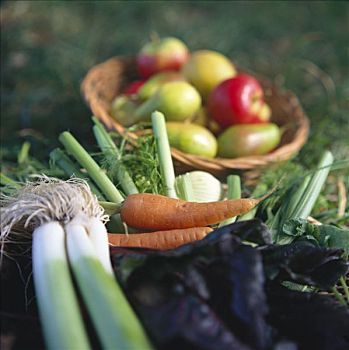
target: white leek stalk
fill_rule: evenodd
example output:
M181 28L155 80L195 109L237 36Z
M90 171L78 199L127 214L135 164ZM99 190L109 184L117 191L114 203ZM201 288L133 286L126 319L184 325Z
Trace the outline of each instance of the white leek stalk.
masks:
M91 218L86 222L85 227L99 259L103 266L107 272L113 275L114 273L112 268L109 250L108 234L105 225L99 219L95 218Z
M123 293L114 276L111 264L107 232L103 222L105 218L104 211L87 186L80 185L80 196L78 208L81 212L75 212L71 220L64 224L67 236L67 245L69 260L83 298L104 349L118 348L123 349L150 349L150 346L140 323L138 319Z
M82 320L69 269L65 248L65 234L61 225L56 221L41 225L33 231L33 247L32 251L33 263L33 276L41 323L43 328L47 347L50 349L90 349Z
M70 273L65 247L65 232L58 220L64 216L69 217L69 208L74 191L69 192L70 186L66 184L57 190L56 183L45 178L37 183L28 183L23 189L19 189L13 197L3 197L1 211L1 234L2 252L3 254L6 242L28 239L28 242L32 242L33 278L40 318L43 329L45 341L48 349L60 350L65 349L90 349L88 339L80 312Z
M87 338L84 332L83 324L77 303L68 269L64 238L66 236L69 260L82 295L104 349L149 349L150 345L138 320L122 292L112 272L108 244L107 232L102 222L106 219L103 210L85 181L78 179L63 180L44 178L40 181L27 184L24 188L19 190L18 195L4 200L5 207L2 211L1 236L3 245L14 232L14 228L33 232L33 265L34 279L41 319L48 348L60 350L67 349L89 349Z
M124 296L122 291L116 282L114 276L109 273L104 267L99 260L94 247L83 225L77 221L66 224L68 254L74 274L75 275L84 300L87 306L93 322L101 341L104 349L150 349L150 346L142 330L137 317Z

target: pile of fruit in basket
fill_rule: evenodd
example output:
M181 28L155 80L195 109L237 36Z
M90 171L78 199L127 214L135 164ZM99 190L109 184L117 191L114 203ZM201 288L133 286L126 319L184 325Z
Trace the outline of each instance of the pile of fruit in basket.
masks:
M158 110L166 116L168 134L171 146L189 154L211 158L217 157L231 158L260 155L266 154L276 148L280 142L281 130L277 125L271 122L271 109L265 101L263 88L257 78L249 74L238 72L232 61L220 53L209 50L202 50L191 52L183 42L176 38L170 37L161 39L155 39L147 43L142 47L137 56L137 64L139 79L129 82L112 103L110 113L118 122L125 126L130 126L137 123L149 121L152 112Z

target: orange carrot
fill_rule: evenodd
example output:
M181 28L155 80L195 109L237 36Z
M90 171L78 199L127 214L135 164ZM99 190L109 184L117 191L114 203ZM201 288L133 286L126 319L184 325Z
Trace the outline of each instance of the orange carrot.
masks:
M150 230L162 230L177 229L207 226L218 223L229 218L248 212L269 195L270 193L257 199L244 198L246 199L228 200L205 203L190 202L153 194L144 193L140 194L133 194L128 196L123 203L120 210L121 219L129 226L141 229Z
M125 247L136 247L163 250L171 249L203 238L213 230L209 227L195 227L195 228L171 230L160 231L144 233L132 234L109 233L108 235L109 243L114 246Z

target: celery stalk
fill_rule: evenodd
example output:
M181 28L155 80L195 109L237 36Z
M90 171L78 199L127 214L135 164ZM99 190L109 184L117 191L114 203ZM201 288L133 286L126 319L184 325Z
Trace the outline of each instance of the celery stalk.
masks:
M295 184L291 191L295 191L292 195L292 200L291 200L287 202L282 214L282 217L286 218L293 217L293 213L297 210L297 207L308 186L311 179L311 175L307 175L304 179L301 184Z
M174 187L175 181L175 174L174 169L168 137L166 128L165 117L161 112L156 111L151 114L152 126L154 135L156 142L160 163L160 168L167 190L167 197L177 198L176 192Z
M239 176L237 175L229 175L227 178L227 184L228 188L227 195L227 199L240 199L241 197L241 181ZM219 223L219 227L225 226L236 221L236 217L232 217Z
M286 193L279 208L272 219L266 222L273 232L274 239L277 243L282 244L288 243L293 239L290 237L280 237L284 224L287 220L299 218L306 219L311 213L313 207L324 185L334 159L332 153L326 150L322 156L318 165L318 169L312 174L306 176L301 184L293 185Z
M314 205L317 199L326 180L332 164L334 159L332 153L327 150L323 155L318 165L318 169L311 178L305 190L296 207L289 216L296 218L301 218L305 219L309 216Z

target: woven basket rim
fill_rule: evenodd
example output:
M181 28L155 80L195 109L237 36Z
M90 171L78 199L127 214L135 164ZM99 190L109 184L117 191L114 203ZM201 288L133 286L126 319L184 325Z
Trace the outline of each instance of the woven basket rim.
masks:
M292 140L278 147L274 150L266 155L254 156L248 156L236 158L208 158L185 153L175 148L171 148L171 152L174 158L179 162L191 167L209 171L223 171L229 169L251 170L289 159L297 153L305 143L308 137L310 124L296 95L290 91L274 84L272 81L264 79L262 83L265 89L271 89L273 94L279 98L284 99L294 112L292 116L296 131ZM127 129L117 122L109 113L109 107L112 100L118 93L117 88L114 93L105 88L103 84L105 81L114 79L118 80L119 88L127 76L127 68L134 72L135 60L134 56L114 56L92 67L85 76L81 84L81 90L82 94L94 115L102 121L107 128L116 130L119 134L125 134ZM134 133L128 131L127 135L132 139L138 138ZM111 72L115 73L114 77L109 74Z

